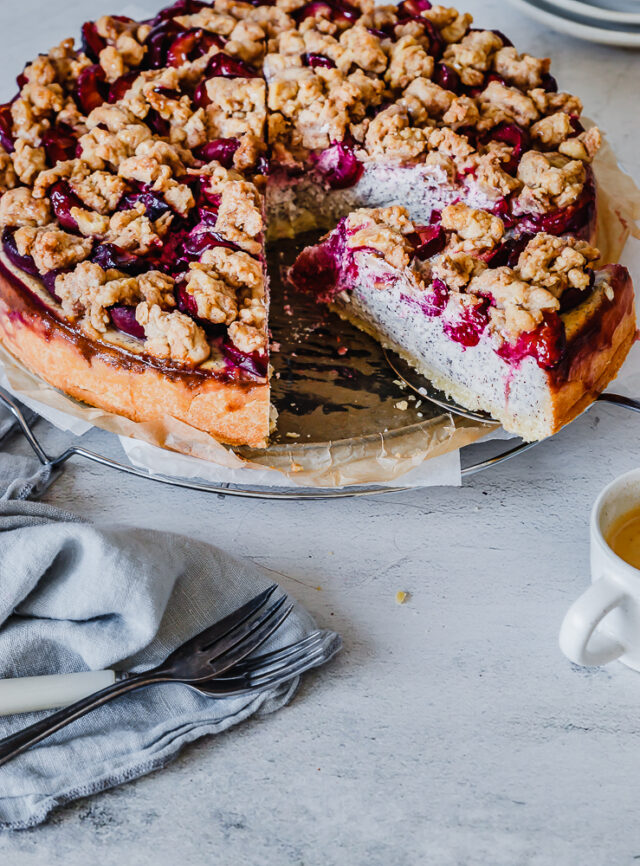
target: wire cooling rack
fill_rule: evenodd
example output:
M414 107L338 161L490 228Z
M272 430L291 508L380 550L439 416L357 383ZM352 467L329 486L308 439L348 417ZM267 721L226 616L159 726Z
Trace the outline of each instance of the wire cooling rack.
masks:
M79 458L131 475L166 485L219 495L278 500L314 500L344 498L377 495L400 492L414 488L410 486L390 486L372 485L336 489L330 488L278 488L252 487L228 484L216 484L190 479L153 474L79 445L72 445L53 457L47 452L34 432L33 425L39 416L24 410L18 402L4 390L0 388L0 403L6 407L16 420L22 433L42 465L50 467L54 471L62 469L73 458ZM512 444L509 440L504 449L492 456L466 465L462 470L462 476L467 477L497 465L535 446L537 442ZM611 403L640 413L640 401L613 394L602 394L597 401ZM464 452L475 446L467 446Z

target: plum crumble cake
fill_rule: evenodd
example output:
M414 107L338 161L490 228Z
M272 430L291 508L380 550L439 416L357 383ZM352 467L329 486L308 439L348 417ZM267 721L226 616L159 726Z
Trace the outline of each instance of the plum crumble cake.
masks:
M421 0L376 7L371 0L179 0L147 22L109 15L83 25L81 51L70 38L26 66L18 78L19 93L0 109L0 339L10 353L50 383L82 401L143 422L170 415L231 444L263 445L269 435L268 290L264 239L289 236L314 227L332 230L317 246L305 249L291 271L292 281L401 354L463 404L483 408L528 439L549 435L577 414L615 375L635 335L633 292L628 273L618 265L594 271L595 187L591 165L601 134L580 124L581 101L558 90L546 60L519 53L501 32L472 28L471 16Z

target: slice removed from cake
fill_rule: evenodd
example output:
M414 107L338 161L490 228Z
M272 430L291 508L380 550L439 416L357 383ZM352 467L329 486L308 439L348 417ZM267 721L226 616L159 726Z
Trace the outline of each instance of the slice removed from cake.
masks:
M303 250L290 271L290 280L298 289L313 293L344 318L399 354L454 400L470 409L487 411L508 430L531 442L554 433L587 407L615 376L636 336L633 287L627 270L616 264L594 270L600 252L585 241L543 233L508 232L499 216L459 203L444 208L437 222L423 227L413 223L403 207L360 209L350 214L316 245Z

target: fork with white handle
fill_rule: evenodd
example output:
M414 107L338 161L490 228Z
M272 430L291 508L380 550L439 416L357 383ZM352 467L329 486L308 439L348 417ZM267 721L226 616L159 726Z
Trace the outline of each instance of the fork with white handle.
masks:
M214 697L234 696L274 687L328 661L341 647L341 638L330 630L316 630L299 641L278 650L252 657L234 666L226 676L218 677L210 682L189 686L204 695ZM117 682L125 681L131 677L129 673L112 670L99 670L74 673L0 679L0 716L4 716L65 707Z
M0 740L0 765L94 709L117 697L142 687L169 682L188 685L205 694L217 697L245 694L249 691L261 691L279 684L328 659L340 649L340 639L331 632L316 632L295 644L259 657L249 658L285 620L293 608L286 595L267 605L276 588L274 585L225 618L188 641L176 650L163 662L151 670L132 674L117 674L111 671L89 672L84 682L85 695L70 705L22 730ZM41 681L49 680L49 699L60 705L60 697L55 697L55 691L64 681L70 684L66 699L81 681L77 675L62 675L44 678L27 678ZM3 681L5 714L11 697L13 712L17 711L22 679L12 683L8 680ZM109 681L98 691L86 696L86 686L90 676L103 678ZM33 697L29 708L34 709ZM44 708L40 700L38 708Z

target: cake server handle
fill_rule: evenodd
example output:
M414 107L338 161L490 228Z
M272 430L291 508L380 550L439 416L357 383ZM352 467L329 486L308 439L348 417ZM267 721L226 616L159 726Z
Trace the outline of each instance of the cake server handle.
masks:
M103 670L29 677L17 677L0 680L0 716L59 708L75 702L116 682L117 676L114 670Z

